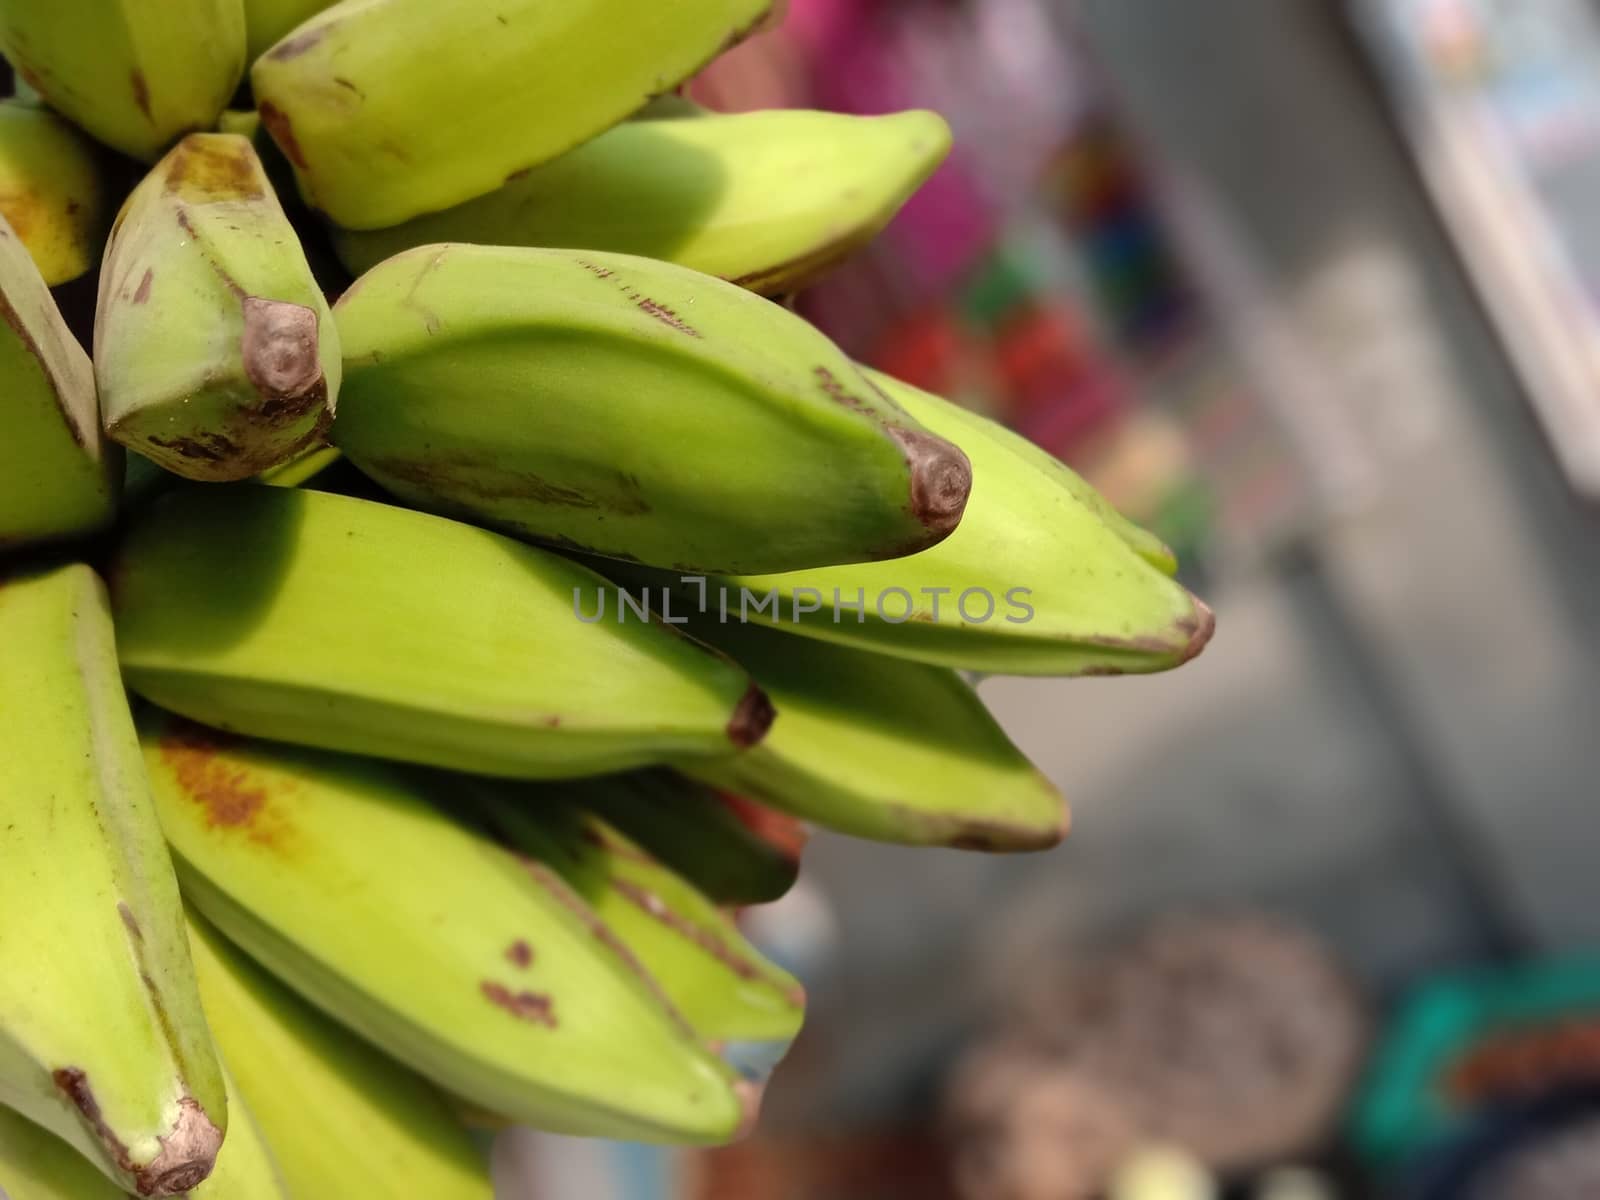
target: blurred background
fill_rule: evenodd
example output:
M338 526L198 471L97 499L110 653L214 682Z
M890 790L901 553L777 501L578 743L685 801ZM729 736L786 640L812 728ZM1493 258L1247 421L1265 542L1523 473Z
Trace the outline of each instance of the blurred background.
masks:
M732 1150L690 1155L518 1135L501 1140L499 1166L543 1200L1032 1200L1367 1197L1582 1200L1600 1189L1600 742L1600 0L792 0L788 23L722 59L690 92L717 110L810 106L863 114L930 106L956 129L954 157L873 249L795 303L858 358L1004 420L1065 460L1174 546L1220 622L1208 653L1175 677L1071 681L986 679L980 694L1073 804L1076 828L1061 850L1024 858L904 850L817 835L792 896L744 918L753 935L807 980L813 1005L806 1032L768 1089L760 1134Z

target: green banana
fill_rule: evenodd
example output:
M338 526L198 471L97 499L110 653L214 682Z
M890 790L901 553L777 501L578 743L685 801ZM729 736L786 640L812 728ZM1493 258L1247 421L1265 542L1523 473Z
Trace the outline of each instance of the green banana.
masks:
M251 78L262 119L295 168L304 197L349 230L387 227L492 192L517 172L550 161L622 120L648 99L687 78L765 15L773 0L676 0L671 4L640 5L632 0L499 0L494 4L439 4L437 0L370 0L337 5L307 21L255 63Z
M435 1200L493 1200L487 1166L443 1098L424 1081L329 1020L241 954L197 914L190 913L190 941L203 1002L220 1051L270 1146L290 1196L371 1197L377 1200L415 1196ZM218 1169L234 1144L231 1134Z
M180 902L117 670L114 637L103 588L90 567L73 565L0 579L0 722L7 733L0 762L0 1067L0 1101L64 1138L120 1186L141 1196L165 1196L191 1189L210 1172L227 1123L225 1088L204 1021L184 937Z
M518 176L488 195L391 229L338 233L335 243L346 266L357 275L398 252L423 245L448 242L567 247L633 254L670 261L772 296L800 289L874 238L950 152L950 129L939 115L924 110L867 118L811 111L775 110L742 114L625 122L553 162Z
M342 368L337 332L329 310L251 143L241 135L190 134L134 190L113 228L104 263L95 331L95 359L104 426L111 437L182 477L215 482L242 480L281 464L322 443L332 419Z
M937 544L958 525L972 480L961 451L926 432L866 382L842 353L800 318L739 288L680 267L641 258L574 251L446 245L405 252L361 277L334 309L346 355L346 388L334 439L356 466L408 502L487 523L511 533L603 555L692 570L780 570L899 556Z
M143 726L145 756L159 811L189 900L236 944L312 1002L447 1089L476 1105L555 1132L652 1140L719 1141L741 1124L743 1108L731 1080L578 897L545 867L525 863L430 807L415 774L386 763L235 740L198 727L153 718Z
M62 118L49 110L12 99L0 102L0 212L28 250L48 286L65 283L90 271L97 263L112 213L104 159L93 143Z
M694 635L726 651L749 670L783 714L763 744L736 758L680 764L685 773L846 834L888 842L1008 851L1040 850L1056 845L1066 831L1066 811L1059 792L1009 740L968 684L949 668L899 660L847 647L803 641L761 627L705 621L688 626Z
M4 219L0 218L0 371L8 383L0 397L0 494L0 554L13 547L87 535L109 523L114 515L123 470L121 450L102 439L91 362L66 326L34 261Z
M474 780L453 783L452 792L468 814L512 850L544 864L559 874L640 962L699 1036L715 1043L734 1041L787 1041L797 1034L804 1015L804 994L795 978L763 958L725 914L687 882L600 819L560 800L560 789Z
M233 732L480 773L524 777L560 777L623 769L681 755L719 754L760 740L773 716L765 698L737 665L660 625L642 622L585 624L574 613L574 596L597 587L601 579L576 564L486 531L398 508L320 492L248 486L233 488L184 488L158 498L136 515L113 565L118 637L125 677L131 689L163 707Z
M570 782L565 795L603 818L716 903L731 906L757 905L778 900L793 887L799 872L799 856L787 854L752 830L717 792L672 770L654 769Z
M240 83L245 65L245 25L242 0L30 0L0 0L0 49L18 72L50 105L100 141L134 158L152 162L184 132L210 127Z
M58 1137L0 1105L0 1196L12 1200L127 1200L128 1194L97 1171L87 1159ZM192 1200L292 1200L292 1193L285 1187L275 1163L232 1079L226 1078L230 1119L228 1137L218 1153L212 1175L183 1195Z
M253 62L302 23L318 13L333 6L336 0L243 0L247 31L247 57Z
M873 378L922 426L959 444L971 459L977 483L959 530L936 547L899 561L779 574L694 581L692 590L719 621L750 620L814 638L917 661L976 671L1021 675L1101 675L1163 671L1180 666L1200 654L1212 635L1215 623L1209 608L1169 577L1171 555L1156 539L1138 532L1062 465L997 425L927 393L879 375ZM677 587L677 581L663 573L618 567L618 576Z

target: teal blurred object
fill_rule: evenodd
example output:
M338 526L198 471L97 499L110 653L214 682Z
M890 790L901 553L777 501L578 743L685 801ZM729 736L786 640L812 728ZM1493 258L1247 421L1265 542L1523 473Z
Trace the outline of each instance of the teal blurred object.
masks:
M1463 1131L1483 1110L1575 1084L1600 1080L1600 957L1584 957L1473 972L1430 982L1406 1002L1385 1036L1354 1110L1350 1137L1359 1153L1369 1162L1385 1169L1413 1159Z

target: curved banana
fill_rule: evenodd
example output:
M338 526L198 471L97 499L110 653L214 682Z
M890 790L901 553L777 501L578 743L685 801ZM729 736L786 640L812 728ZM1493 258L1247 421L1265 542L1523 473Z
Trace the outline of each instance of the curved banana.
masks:
M552 162L515 177L488 195L388 230L336 233L336 245L346 266L357 275L392 255L424 244L455 242L524 246L559 246L639 255L674 262L767 295L788 293L806 285L875 237L950 152L950 129L939 115L921 110L868 118L812 111L775 110L740 114L625 122Z
M873 378L922 425L960 445L972 461L976 484L960 528L940 545L903 560L770 575L733 577L697 584L720 619L755 621L814 638L917 661L976 671L1021 675L1101 675L1168 671L1198 656L1211 637L1215 623L1209 608L1169 577L1171 557L1157 540L1133 528L1061 464L1028 446L1017 436L942 399L880 375ZM655 572L657 586L672 586L674 578ZM631 568L622 573L631 578L645 574Z
M738 666L656 623L580 622L573 606L602 582L578 565L495 534L427 515L327 493L246 485L227 489L189 487L160 496L134 517L113 565L120 658L129 687L157 704L212 725L261 737L480 773L524 777L564 777L634 767L679 755L720 754L760 740L772 718L770 706Z
M0 1196L10 1200L127 1200L128 1193L97 1172L90 1162L60 1138L0 1105ZM183 1194L191 1200L292 1200L294 1194L287 1189L260 1131L229 1076L227 1090L230 1118L227 1138L218 1154L214 1170L203 1182Z
M971 485L970 465L958 449L929 434L867 382L839 350L797 316L725 282L655 260L575 251L448 245L408 251L364 275L336 305L348 376L334 439L356 466L407 502L494 525L516 535L613 557L693 570L775 570L894 557L935 545L957 526Z
M568 782L562 794L606 820L714 902L734 907L770 903L788 893L798 877L800 860L757 834L733 811L726 799L710 788L669 769L654 769Z
M614 933L655 980L698 1035L716 1044L732 1041L787 1041L796 1035L804 1018L804 991L790 974L768 961L742 935L735 924L694 887L602 821L548 794L549 789L470 779L456 790L465 811L504 844L557 872Z
M361 1197L365 1200L493 1200L487 1165L440 1095L417 1076L340 1027L251 962L197 914L190 913L190 941L202 998L220 1051L293 1196ZM225 1165L234 1144L231 1133L218 1167Z
M187 131L210 128L236 89L245 69L245 24L242 0L29 0L0 0L0 49L18 72L50 105L100 141L134 158L152 162L177 138Z
M394 765L231 739L197 727L153 720L143 727L145 755L160 815L190 901L250 956L335 1018L473 1104L555 1132L643 1140L720 1141L732 1135L744 1117L727 1071L697 1041L577 895L546 868L529 865L452 821L424 800L429 783Z
M0 217L0 299L7 318L0 325L0 372L7 381L0 402L0 555L12 547L87 535L110 523L115 513L123 469L121 450L102 437L91 361L68 329L34 261L4 219Z
M0 726L7 732L0 760L0 1044L0 1105L12 1107L66 1140L125 1190L144 1196L167 1196L193 1188L211 1171L227 1122L225 1088L200 1006L183 930L181 908L117 669L112 627L101 583L88 566L72 565L0 580Z
M95 362L104 425L109 436L180 476L217 483L244 479L280 465L321 444L333 416L341 375L339 340L329 309L250 141L238 134L191 134L168 154L130 196L113 229L104 262L95 330Z
M888 842L998 851L1040 850L1056 845L1066 832L1067 814L1059 792L1010 741L969 685L954 670L798 639L759 627L703 621L688 626L694 635L728 652L753 675L783 714L763 744L736 758L679 764L684 773L846 834Z
M436 0L369 0L338 5L307 21L255 63L251 78L263 120L294 165L307 201L347 229L381 228L491 192L516 172L547 162L622 120L649 98L690 76L764 17L773 0L687 0L642 5L630 0L500 0L493 4L440 4Z
M0 102L0 212L26 247L48 285L54 286L77 278L97 266L112 213L103 157L93 143L58 114L11 98Z
M274 45L311 17L333 5L337 0L243 0L247 31L247 57L252 63Z

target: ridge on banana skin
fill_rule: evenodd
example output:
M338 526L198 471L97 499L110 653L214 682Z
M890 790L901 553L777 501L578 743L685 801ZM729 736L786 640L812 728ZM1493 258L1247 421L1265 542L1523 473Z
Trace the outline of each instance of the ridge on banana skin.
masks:
M1056 845L1066 833L1067 815L1059 790L1015 747L968 684L949 668L904 661L847 647L803 641L766 629L711 620L691 623L692 633L731 654L755 677L784 715L762 745L737 758L680 764L686 774L848 835L901 844L948 846L994 852L1042 850Z
M117 668L112 629L103 589L90 567L75 565L0 580L0 722L8 733L0 760L0 1012L0 1105L12 1107L66 1140L124 1190L142 1196L167 1196L195 1187L211 1170L227 1124L225 1089L203 1016L184 937L180 903Z
M581 248L658 258L722 278L764 295L781 295L806 285L875 237L949 153L951 132L941 116L923 110L870 118L811 111L778 111L625 122L549 164L517 176L489 195L391 229L336 234L341 259L357 275L406 248L445 242Z
M609 823L717 904L739 907L773 902L789 892L798 878L799 858L783 852L750 829L715 790L669 769L654 769L569 781L563 785L563 794Z
M1048 676L1105 675L1157 672L1179 667L1201 653L1215 629L1211 610L1170 577L1173 558L1159 540L1132 525L1067 468L1003 427L911 386L872 372L874 381L932 433L959 444L972 461L976 485L959 529L941 544L905 559L780 574L726 577L703 583L710 611L718 612L718 595L726 596L731 620L739 616L795 634L910 660L980 672ZM659 610L660 588L679 586L677 577L630 567L614 571L622 579L653 582Z
M466 816L515 852L543 863L559 874L634 955L700 1037L712 1043L769 1041L786 1042L798 1033L804 1014L804 991L788 972L765 959L725 914L684 879L659 863L614 828L562 800L561 785L523 785L466 779L450 785Z
M729 1138L745 1116L729 1073L692 1035L612 934L552 871L524 862L453 821L427 802L438 782L390 764L235 739L153 717L142 728L146 761L159 811L190 902L250 956L327 1013L471 1104L554 1132L642 1140L713 1142Z
M0 403L0 554L19 546L84 536L109 524L114 515L123 472L122 451L102 437L91 361L65 324L39 270L6 221L0 217L0 373L7 382Z
M621 770L682 755L723 754L759 741L773 718L769 704L740 667L661 624L630 621L587 624L575 616L575 594L590 595L604 581L581 566L499 535L429 515L326 493L257 486L187 488L156 498L134 516L112 566L119 646L127 686L154 703L215 726L256 736L485 774L546 779Z
M428 1083L329 1019L230 945L212 925L190 912L190 943L208 1020L228 1068L293 1197L425 1197L429 1200L493 1200L487 1164L444 1100ZM219 1164L225 1163L233 1142L230 1137Z
M640 4L632 0L510 0L442 5L438 0L355 0L314 16L254 63L251 79L263 120L295 167L305 199L346 229L382 228L492 192L517 172L549 161L624 119L650 97L676 86L745 34L767 14L773 0L674 0L669 4Z
M233 134L192 134L179 143L132 193L114 225L105 255L95 329L95 363L104 425L109 436L181 477L212 482L235 481L262 473L321 445L332 417L343 372L337 331L325 300L249 139Z
M410 503L567 548L689 570L774 570L897 557L937 544L958 525L973 478L962 452L926 431L862 378L848 358L802 319L735 286L670 264L625 255L452 244L407 251L363 276L334 308L346 354L346 382L334 439L356 467Z
M3 0L0 4L0 49L19 75L55 109L102 142L134 158L152 162L183 132L210 127L238 86L245 68L245 22L241 0Z
M0 212L29 252L48 285L53 286L76 279L97 265L112 213L103 157L91 141L60 116L48 110L11 99L0 102Z

